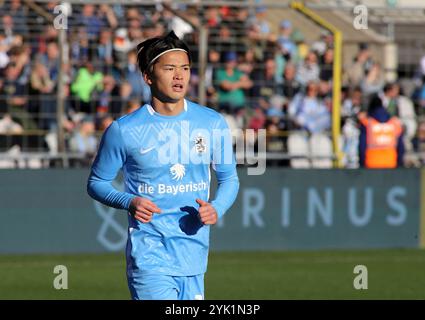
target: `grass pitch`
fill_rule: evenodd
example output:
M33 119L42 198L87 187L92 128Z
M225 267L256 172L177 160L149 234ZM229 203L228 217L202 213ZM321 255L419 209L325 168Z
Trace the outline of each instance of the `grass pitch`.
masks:
M425 299L425 250L393 250L329 251L247 252L233 252L211 253L209 257L209 267L205 281L206 299ZM125 271L125 259L123 254L101 254L97 255L7 255L0 256L0 299L129 299ZM355 265L363 265L367 267L368 275L368 290L354 290L353 281L356 276L353 272ZM56 290L53 286L54 278L58 275L53 272L55 265L65 265L68 270L68 290Z

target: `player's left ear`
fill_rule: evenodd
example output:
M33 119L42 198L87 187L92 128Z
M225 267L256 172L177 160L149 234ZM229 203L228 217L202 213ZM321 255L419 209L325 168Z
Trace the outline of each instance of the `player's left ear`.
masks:
M150 73L146 72L143 75L143 76L145 83L149 85L150 86L151 86L153 82L152 81L152 75Z

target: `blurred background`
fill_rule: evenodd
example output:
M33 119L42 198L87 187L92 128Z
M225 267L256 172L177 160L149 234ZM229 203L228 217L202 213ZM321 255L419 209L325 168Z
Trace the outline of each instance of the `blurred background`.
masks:
M425 298L425 211L424 207L425 111L425 3L421 0L353 0L259 1L255 0L181 1L49 1L1 0L0 5L0 248L0 298L12 299L23 298L127 299L124 258L127 230L125 213L96 203L86 195L86 180L102 134L112 121L150 102L150 91L137 67L136 45L147 38L162 35L172 30L190 46L193 60L188 98L223 113L234 134L234 143L243 142L246 150L257 152L259 141L246 139L243 129L266 132L266 153L257 155L266 160L267 170L262 176L247 175L247 167L253 166L244 152L237 153L241 187L238 199L227 215L212 229L210 267L206 281L207 299L371 298ZM355 290L353 268L359 264L369 266L369 276L374 285L368 290ZM55 290L52 285L54 265L69 266L70 290ZM117 188L124 188L120 175L115 182Z

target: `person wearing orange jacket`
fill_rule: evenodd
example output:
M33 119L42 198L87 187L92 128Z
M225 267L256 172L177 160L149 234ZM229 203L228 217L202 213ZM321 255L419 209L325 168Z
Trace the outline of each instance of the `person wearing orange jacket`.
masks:
M403 137L403 128L400 120L396 117L392 117L384 107L382 101L378 96L374 96L369 105L368 114L362 113L359 114L359 120L361 124L359 142L359 159L361 167L370 168L395 168L403 165L404 148Z

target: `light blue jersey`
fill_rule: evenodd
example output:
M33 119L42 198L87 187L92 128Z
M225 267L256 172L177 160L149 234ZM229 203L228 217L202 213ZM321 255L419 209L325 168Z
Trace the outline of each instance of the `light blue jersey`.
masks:
M216 210L220 219L234 202L239 186L230 133L223 117L213 110L185 100L184 110L176 116L165 116L158 113L148 104L131 113L113 122L103 135L88 181L87 189L90 196L108 206L128 210L131 200L136 196L148 198L161 209L162 213L154 214L151 222L144 224L135 219L129 214L128 238L126 252L128 277L143 274L161 274L173 276L190 276L205 273L207 266L210 227L199 220L197 198L210 202ZM119 192L111 184L122 167L124 176L125 192ZM209 201L211 173L210 168L215 172L218 183L215 199Z

